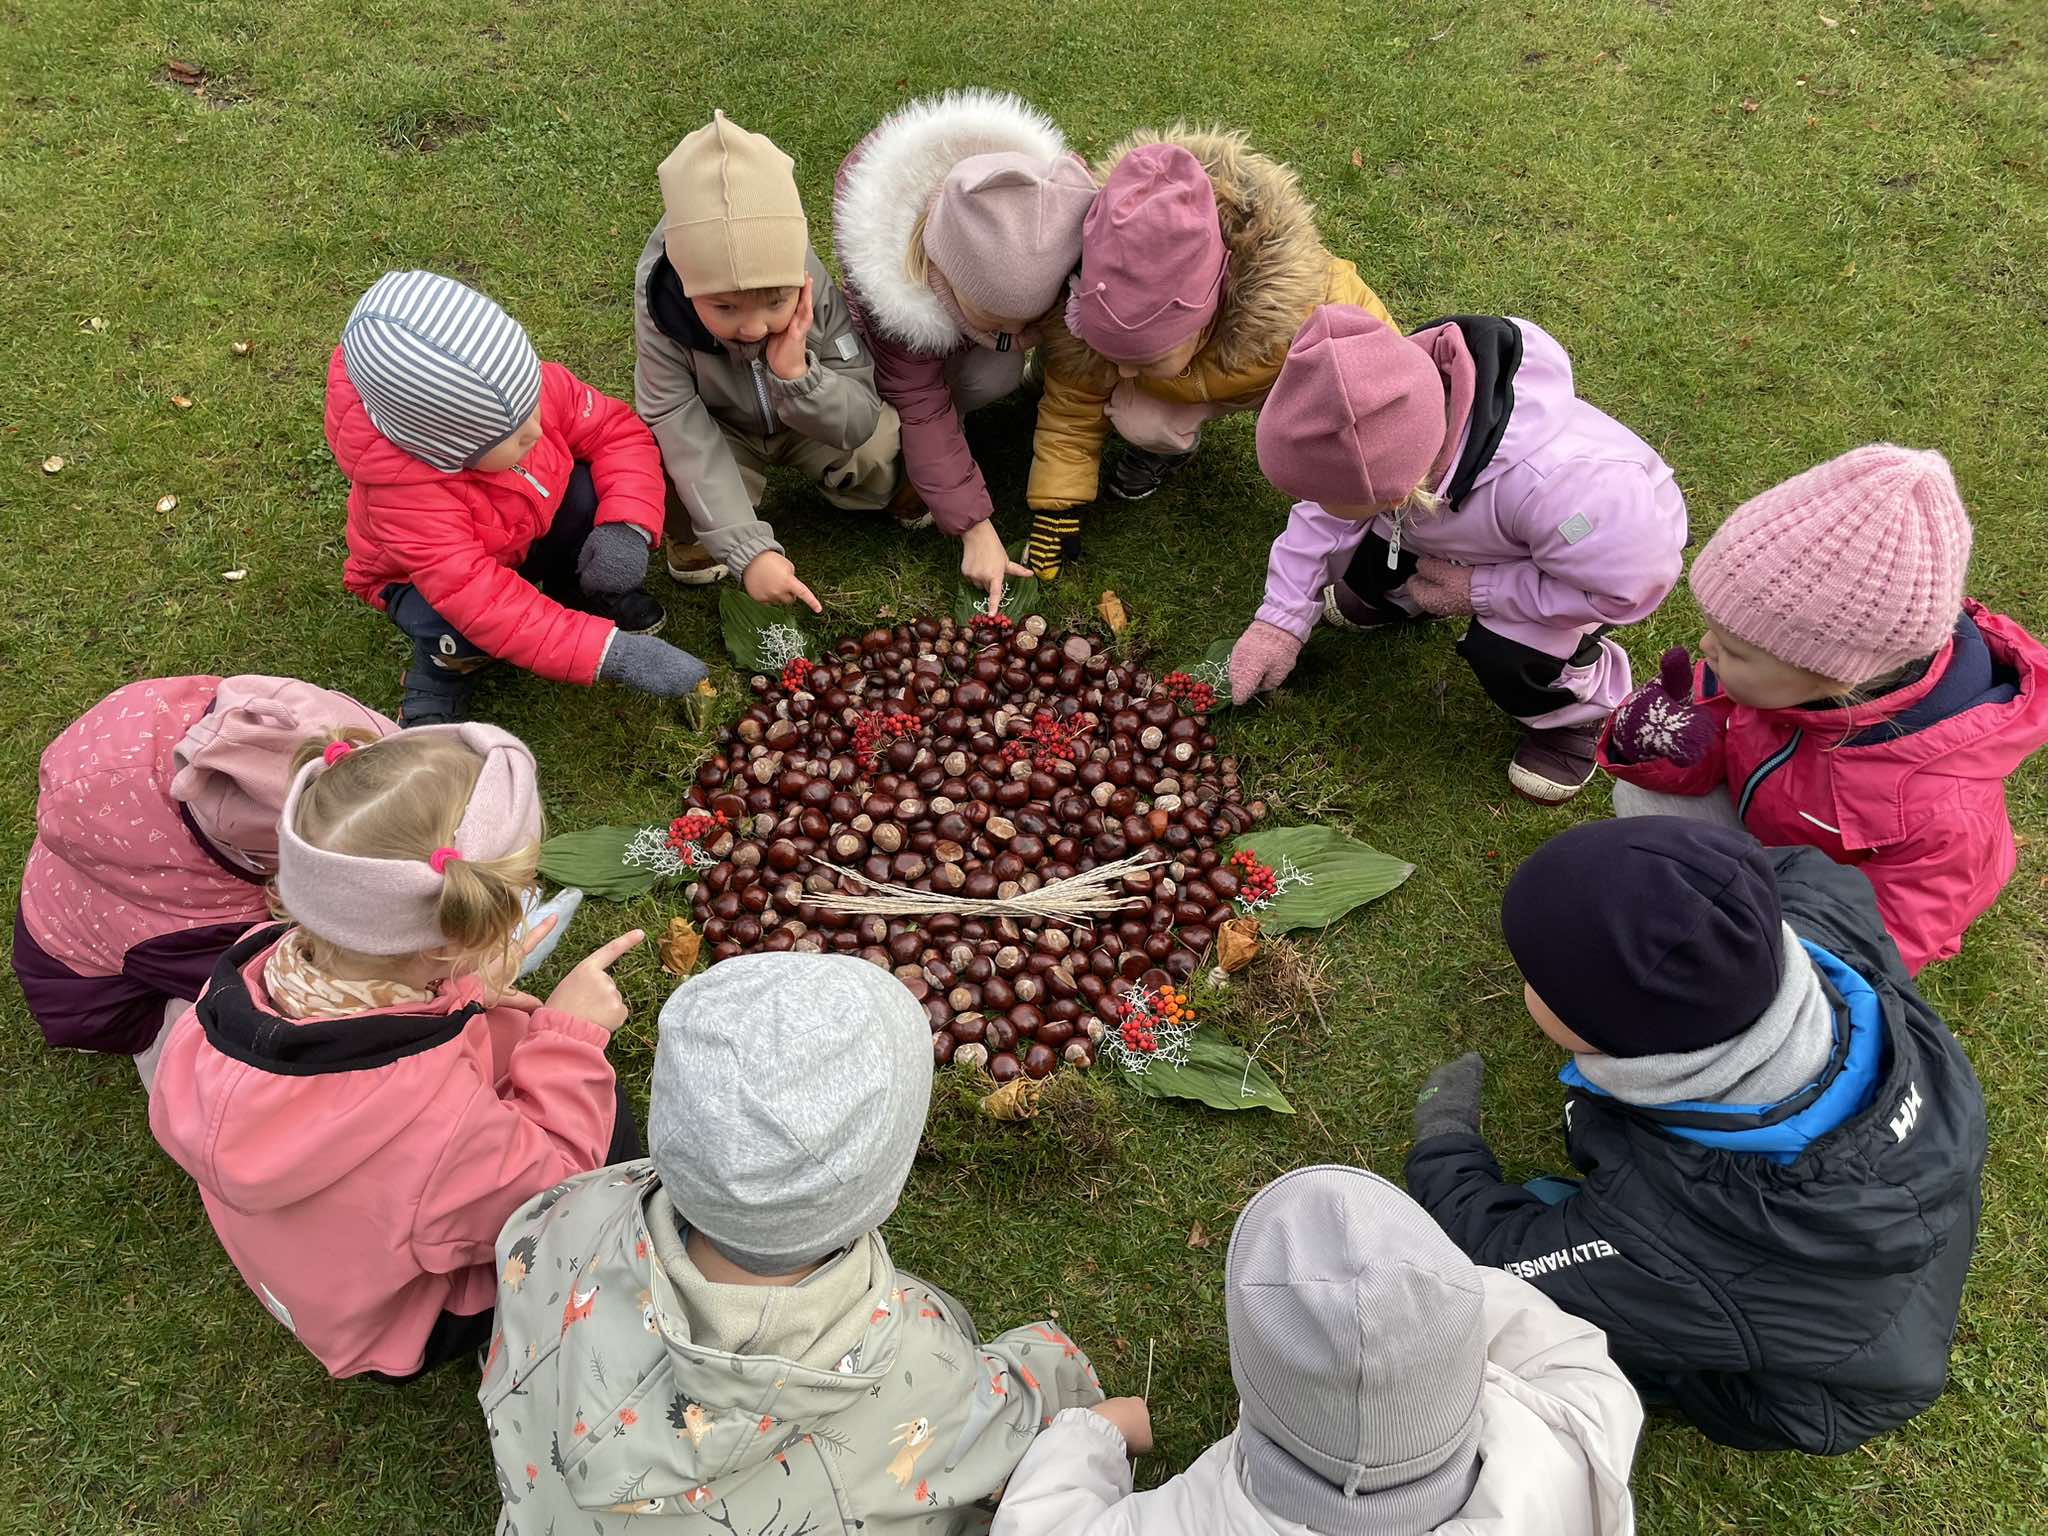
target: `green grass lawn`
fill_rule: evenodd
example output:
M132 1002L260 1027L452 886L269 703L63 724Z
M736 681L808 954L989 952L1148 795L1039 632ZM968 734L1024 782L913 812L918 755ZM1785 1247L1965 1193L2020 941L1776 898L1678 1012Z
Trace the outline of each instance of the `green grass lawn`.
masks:
M402 641L340 587L344 490L320 433L326 358L355 295L386 267L424 265L479 282L527 325L543 354L630 396L630 272L658 206L655 163L716 104L794 153L823 247L831 176L844 149L905 96L971 83L1012 86L1050 110L1084 151L1178 115L1236 123L1301 170L1328 235L1408 324L1450 311L1511 312L1538 320L1571 351L1583 393L1644 434L1676 467L1702 537L1742 497L1858 442L1887 437L1948 452L1977 519L1976 594L2048 630L2039 542L2048 490L2048 67L2037 0L1524 0L1520 5L1112 0L884 6L336 0L14 0L0 9L0 208L0 602L0 880L19 878L41 745L108 688L143 675L255 669L300 674L394 708ZM1234 1413L1221 1311L1222 1239L1248 1193L1292 1165L1342 1159L1397 1174L1420 1078L1464 1048L1487 1053L1487 1128L1518 1177L1561 1161L1556 1060L1525 1019L1494 915L1515 862L1573 818L1605 814L1604 790L1550 813L1510 797L1502 769L1513 738L1438 633L1315 640L1288 691L1223 728L1280 817L1327 819L1417 863L1414 879L1316 944L1334 987L1321 1018L1289 1023L1265 1050L1301 1113L1236 1118L1106 1090L1096 1111L1017 1133L942 1107L891 1237L898 1255L1003 1323L1056 1311L1120 1393L1153 1379L1157 1480L1227 1429ZM0 1143L0 1511L17 1531L460 1531L489 1525L495 1489L466 1369L404 1392L331 1382L242 1289L184 1176L156 1150L126 1061L45 1053L10 980L0 987L7 1136ZM1731 1454L1668 1422L1646 1433L1635 1480L1648 1532L2010 1532L2048 1530L2044 1007L2048 1007L2048 780L2036 763L2012 787L2023 858L2003 902L1924 988L1963 1039L1988 1091L1992 1148L1982 1236L1944 1398L1916 1423L1838 1461ZM1199 468L1143 506L1097 512L1057 595L1076 612L1114 585L1165 654L1188 658L1250 617L1285 501L1259 480L1246 422L1212 430ZM655 700L499 677L478 702L535 745L556 827L669 817L704 740ZM806 575L847 627L950 602L955 547L933 535L895 537L786 487L773 512ZM1006 535L1021 539L1029 414L1003 407L975 423ZM619 967L635 1014L612 1054L643 1104L655 1011L669 984L650 947ZM661 585L679 642L719 655L714 602ZM1639 667L1698 623L1683 592L1628 640ZM679 909L672 897L585 916L576 940ZM205 71L203 96L169 74L172 59Z

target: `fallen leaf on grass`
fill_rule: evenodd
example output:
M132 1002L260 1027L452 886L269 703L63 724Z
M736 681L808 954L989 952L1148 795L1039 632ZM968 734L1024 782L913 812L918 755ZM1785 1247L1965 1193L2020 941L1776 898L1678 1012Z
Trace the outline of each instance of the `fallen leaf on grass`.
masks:
M1742 110L1747 114L1757 114L1760 109L1760 102L1752 98L1745 98L1742 102Z
M180 394L170 396L170 401L177 409L188 410L194 406L193 398Z
M93 316L81 321L80 330L93 334L103 334L107 328L107 323L103 317Z
M232 582L242 581L247 575L246 569L234 569L222 573L222 579Z
M1216 941L1217 969L1224 974L1230 974L1242 969L1256 957L1260 948L1260 931L1257 919L1252 917L1239 917L1226 920L1219 928Z
M67 461L63 456L53 454L44 459L41 466L43 471L46 475L55 475L65 468Z
M176 509L179 503L178 498L175 494L166 494L158 499L154 507L159 514L168 514Z
M1824 27L1831 29L1837 28L1840 24L1839 20L1817 12L1818 18Z
M254 348L254 341L247 339L239 339L231 342L231 352L238 357L250 355Z
M1113 635L1121 635L1130 623L1126 607L1114 590L1105 590L1098 599L1097 612Z
M1213 1239L1200 1222L1195 1222L1189 1231L1186 1246L1191 1249L1205 1249L1212 1245Z
M203 86L208 78L205 70L200 67L181 60L173 59L166 63L166 74L174 82L182 86L195 89Z
M1005 1121L1021 1121L1035 1117L1047 1080L1020 1076L996 1089L982 1100L982 1107L994 1119Z
M1351 152L1350 160L1353 167L1362 169L1363 162L1361 150L1354 148Z
M685 917L672 918L668 931L656 944L662 967L672 975L686 977L694 971L701 952L702 936Z

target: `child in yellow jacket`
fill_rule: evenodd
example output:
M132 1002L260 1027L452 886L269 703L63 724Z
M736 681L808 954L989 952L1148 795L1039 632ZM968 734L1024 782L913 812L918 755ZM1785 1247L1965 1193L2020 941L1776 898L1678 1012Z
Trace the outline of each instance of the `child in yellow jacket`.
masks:
M1110 475L1109 491L1126 500L1144 499L1193 455L1203 423L1216 416L1260 407L1298 330L1319 304L1355 304L1391 324L1387 311L1350 262L1334 257L1322 244L1312 209L1290 168L1249 148L1243 133L1176 126L1163 134L1139 133L1112 150L1096 168L1103 188L1084 222L1080 265L1063 315L1053 317L1044 344L1044 393L1037 420L1027 499L1035 515L1028 559L1042 579L1057 577L1066 545L1079 530L1078 508L1096 498L1102 450L1113 425L1128 445Z

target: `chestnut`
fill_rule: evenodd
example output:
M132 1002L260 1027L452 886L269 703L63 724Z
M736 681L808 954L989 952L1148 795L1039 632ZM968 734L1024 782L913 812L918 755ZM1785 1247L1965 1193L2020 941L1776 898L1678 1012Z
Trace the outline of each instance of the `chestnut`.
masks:
M986 1068L990 1077L999 1085L1015 1080L1022 1074L1023 1069L1017 1058L1008 1051L1000 1051L987 1059Z
M1057 1057L1049 1046L1034 1041L1025 1051L1021 1065L1023 1073L1030 1078L1041 1079L1049 1076L1057 1065Z

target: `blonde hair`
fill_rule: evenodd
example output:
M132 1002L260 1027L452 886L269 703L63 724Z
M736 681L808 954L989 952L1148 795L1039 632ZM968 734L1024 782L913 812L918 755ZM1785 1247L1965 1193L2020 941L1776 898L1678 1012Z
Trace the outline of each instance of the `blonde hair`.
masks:
M293 774L341 740L355 748L314 778L298 798L293 829L301 839L324 850L366 858L427 861L436 849L451 845L484 762L474 750L449 735L402 733L381 739L360 727L328 731L301 744L293 759ZM496 859L451 859L446 862L436 920L448 944L424 957L450 964L452 975L481 974L494 989L510 982L518 966L514 940L524 918L523 899L537 881L538 842ZM346 951L307 928L314 964L326 969Z
M925 245L925 236L930 208L928 203L926 208L918 214L912 226L906 247L903 266L905 274L912 283L923 285L928 284L931 264Z
M1418 483L1394 509L1396 513L1413 517L1419 520L1434 517L1441 514L1449 503L1425 485Z

